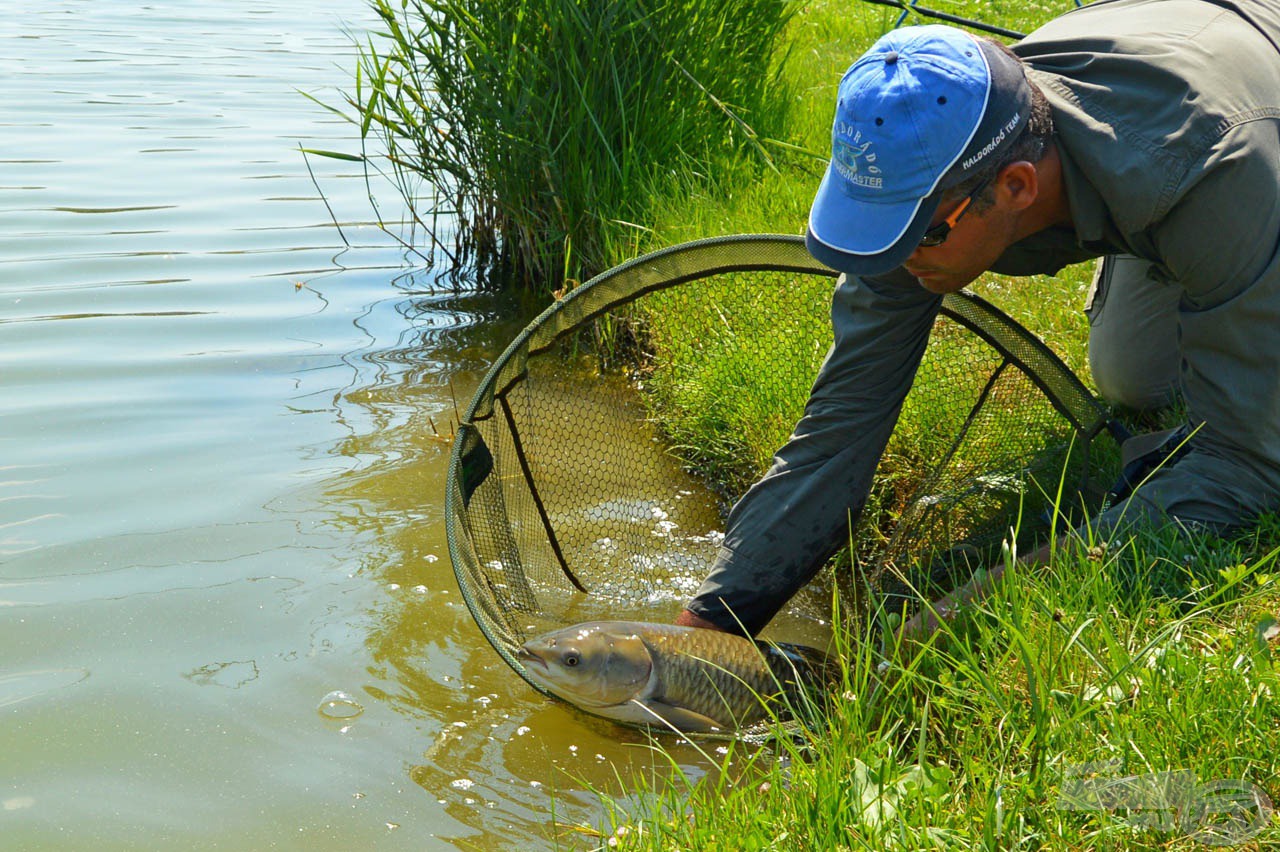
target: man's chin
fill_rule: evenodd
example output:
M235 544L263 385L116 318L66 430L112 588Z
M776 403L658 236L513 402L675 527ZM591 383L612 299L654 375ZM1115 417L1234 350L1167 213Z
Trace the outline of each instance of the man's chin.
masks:
M924 271L919 273L912 273L922 287L928 291L940 295L955 292L962 289L974 280L937 271Z

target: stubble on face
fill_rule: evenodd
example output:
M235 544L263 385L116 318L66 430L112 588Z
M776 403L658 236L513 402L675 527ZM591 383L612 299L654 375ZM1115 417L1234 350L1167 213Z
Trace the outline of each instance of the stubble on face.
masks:
M916 249L903 264L903 268L916 279L924 289L937 294L945 294L958 291L974 281L991 267L1012 243L1017 219L996 206L979 213L975 211L961 220L940 246Z

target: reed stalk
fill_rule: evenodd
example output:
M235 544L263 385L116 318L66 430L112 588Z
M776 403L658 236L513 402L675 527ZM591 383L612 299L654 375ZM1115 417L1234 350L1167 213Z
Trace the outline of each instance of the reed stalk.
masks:
M359 125L366 165L392 179L429 243L459 267L474 270L482 284L514 279L553 290L584 279L617 261L617 246L633 243L648 221L653 200L698 184L747 155L764 164L772 163L771 139L782 132L792 96L779 77L781 35L799 4L789 0L371 0L384 28L362 46L354 91L347 94L348 118Z

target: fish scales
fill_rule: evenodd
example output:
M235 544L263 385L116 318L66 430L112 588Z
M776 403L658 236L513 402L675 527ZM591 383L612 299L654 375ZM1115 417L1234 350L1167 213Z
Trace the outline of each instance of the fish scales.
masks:
M760 646L739 636L712 630L696 630L678 633L675 627L669 630L657 629L644 632L642 639L660 652L659 680L653 697L671 705L687 707L724 723L724 727L745 727L764 719L767 713L763 702L779 695L781 684L794 680L794 674L778 665L778 655L771 646Z

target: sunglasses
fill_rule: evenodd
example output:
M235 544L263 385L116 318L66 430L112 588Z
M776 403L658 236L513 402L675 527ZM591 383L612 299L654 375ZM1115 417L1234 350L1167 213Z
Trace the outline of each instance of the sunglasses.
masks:
M923 234L918 245L925 248L935 247L944 243L950 232L970 207L974 198L983 191L990 181L990 176L976 185L970 192L943 221L928 228Z

